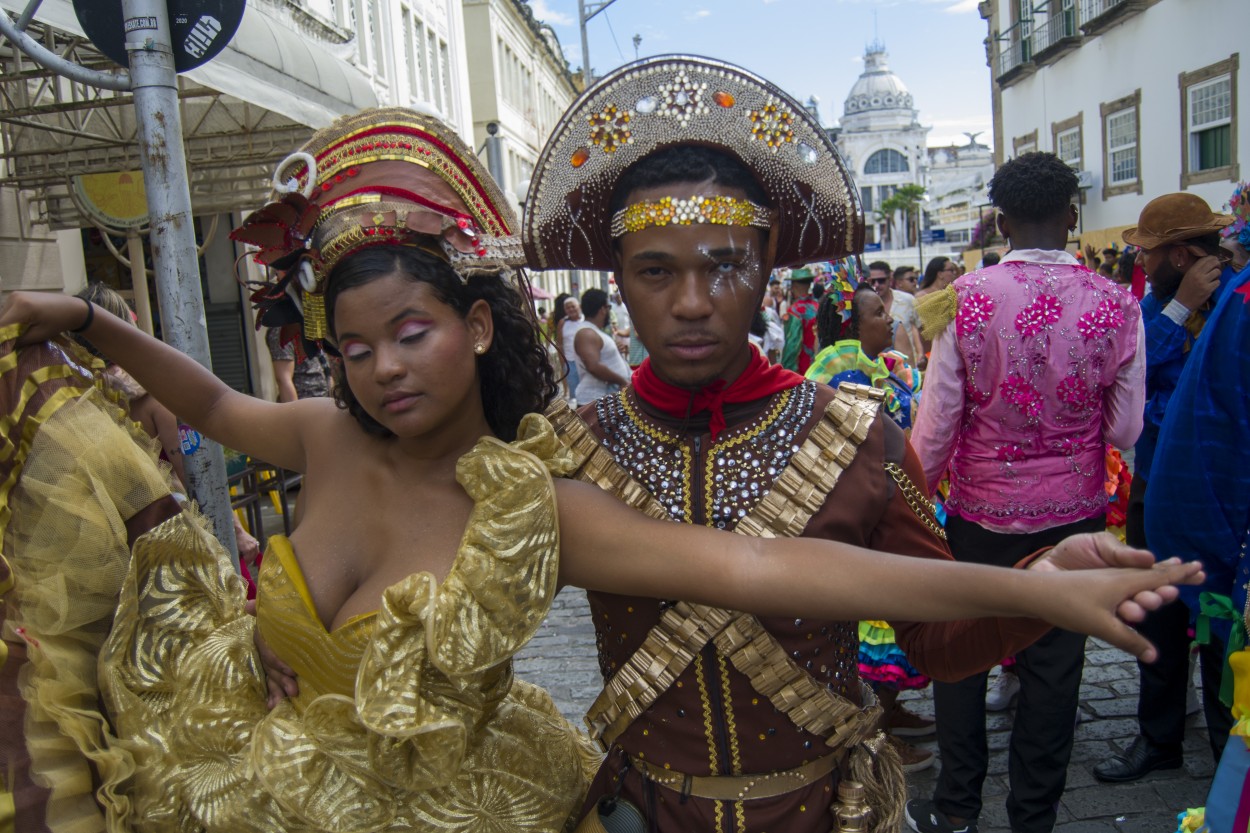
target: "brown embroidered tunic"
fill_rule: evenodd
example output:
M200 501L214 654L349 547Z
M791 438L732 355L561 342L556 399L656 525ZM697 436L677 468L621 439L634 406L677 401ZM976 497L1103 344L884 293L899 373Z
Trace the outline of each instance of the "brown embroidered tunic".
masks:
M735 775L793 769L830 752L823 739L799 729L750 685L750 681L708 644L674 684L619 736L589 792L586 813L603 797L618 794L643 812L650 831L691 831L824 833L833 826L829 808L836 795L836 773L783 796L734 802L694 798L656 784L626 766L627 757L690 775ZM766 494L835 395L831 388L810 381L761 401L725 406L727 429L711 440L705 412L680 421L646 405L631 388L581 409L580 415L617 461L665 507L673 520L730 529ZM802 535L921 557L950 559L947 548L913 509L884 467L891 462L901 465L915 483L924 484L923 473L901 430L879 415L855 457ZM898 641L918 668L937 679L956 679L989 666L1037 639L1048 627L1036 621L1000 619L930 624L894 623ZM762 624L814 680L859 703L857 623L763 617ZM631 656L658 621L666 603L593 591L589 596L605 682Z

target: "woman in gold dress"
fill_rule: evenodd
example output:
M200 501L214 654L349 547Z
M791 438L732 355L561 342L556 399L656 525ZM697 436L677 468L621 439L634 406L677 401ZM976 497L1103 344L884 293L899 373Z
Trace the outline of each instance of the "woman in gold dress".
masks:
M1192 579L1196 566L1033 574L889 556L808 539L766 541L646 519L595 488L559 478L581 462L539 415L555 387L528 305L507 277L519 261L512 213L472 152L437 120L392 108L338 121L283 164L274 180L281 197L236 231L282 278L262 294L264 304L298 303L308 337L329 339L343 359L335 399L273 404L235 393L197 363L74 297L15 292L0 315L0 393L6 421L0 530L15 586L7 599L8 625L30 658L18 685L29 708L26 737L36 781L51 789L46 824L51 830L334 830L558 831L573 823L596 752L557 714L545 692L513 678L511 658L538 628L561 584L785 615L936 620L981 615L1032 615L1104 637L1145 656L1151 649L1124 624L1176 594L1168 583ZM290 539L272 537L262 566L256 620L245 613L243 584L193 508L178 508L152 451L92 378L85 353L49 340L72 328L186 421L231 448L303 474L304 517ZM253 641L254 630L300 675L299 693L271 708ZM1086 541L1099 562L1140 564L1135 554ZM888 584L896 590L885 599L871 589Z

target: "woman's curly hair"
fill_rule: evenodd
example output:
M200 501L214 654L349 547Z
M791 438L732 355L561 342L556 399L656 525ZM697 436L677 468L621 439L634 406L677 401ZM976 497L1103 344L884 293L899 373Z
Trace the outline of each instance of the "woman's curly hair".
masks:
M494 337L488 350L477 359L484 413L493 433L505 441L514 441L522 416L534 412L542 413L557 393L554 377L533 311L521 291L500 274L474 275L465 281L443 259L414 246L373 246L359 251L341 260L327 278L325 300L329 332L336 333L334 309L340 293L394 273L431 286L437 298L464 317L477 300L486 301L493 316ZM350 389L341 362L334 362L334 398L337 405L350 413L368 433L384 438L394 435L365 411ZM517 281L524 287L529 283L523 273L518 273Z
M862 303L857 303L861 293L870 293L875 295L875 291L865 283L856 288L849 306L850 316L844 321L842 317L843 305L838 292L832 291L826 293L819 302L816 320L817 334L819 345L822 349L842 340L860 338L859 329L861 319Z

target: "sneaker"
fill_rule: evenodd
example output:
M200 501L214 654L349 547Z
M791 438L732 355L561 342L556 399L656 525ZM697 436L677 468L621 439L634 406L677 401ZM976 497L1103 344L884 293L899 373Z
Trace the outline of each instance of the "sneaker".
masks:
M1010 707L1018 695L1021 686L1017 673L1001 672L987 692L986 699L986 710L992 712L1003 711Z
M889 742L896 750L902 764L902 768L905 773L916 772L930 768L934 763L936 759L935 753L929 750L924 750L906 743L894 737L890 737Z
M907 802L905 812L907 822L910 829L919 833L977 833L978 829L976 823L972 821L966 822L960 827L953 826L945 815L937 809L933 801L928 799L912 799Z
M908 710L902 704L897 704L894 709L888 729L889 733L897 737L923 737L935 734L936 724L934 720L917 714Z

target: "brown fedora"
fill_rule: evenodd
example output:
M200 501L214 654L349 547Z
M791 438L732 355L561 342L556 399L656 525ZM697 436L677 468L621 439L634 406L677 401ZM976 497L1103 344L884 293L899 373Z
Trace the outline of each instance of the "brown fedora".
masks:
M1149 202L1141 212L1137 226L1125 230L1122 236L1125 243L1149 249L1198 237L1216 232L1232 224L1235 219L1230 215L1214 213L1203 199L1191 193L1173 193L1158 197Z

